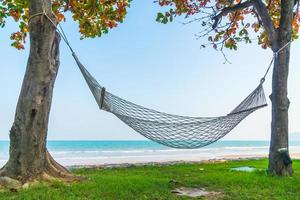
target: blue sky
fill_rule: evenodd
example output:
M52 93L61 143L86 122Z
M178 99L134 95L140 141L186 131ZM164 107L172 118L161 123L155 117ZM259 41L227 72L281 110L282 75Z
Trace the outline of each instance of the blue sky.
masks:
M272 55L271 50L262 50L257 44L245 45L240 45L238 51L228 51L227 56L233 64L223 64L224 60L221 54L211 48L200 49L201 43L205 43L205 39L197 40L194 35L199 31L200 24L181 25L181 19L176 19L174 23L163 25L155 22L156 13L161 9L150 1L133 1L125 22L102 38L79 40L77 24L71 21L62 24L73 47L86 67L107 90L133 102L158 110L175 114L194 116L215 116L227 114L245 97L257 86L269 63ZM61 43L61 66L55 87L54 96L50 120L48 138L52 140L68 139L77 140L92 140L111 139L115 140L144 139L110 114L99 110L72 57L65 44ZM6 29L0 30L0 53L1 57L0 76L0 139L8 139L9 129L12 124L17 100L19 93L28 55L28 48L24 51L18 51L10 47L9 34L17 29L15 23L9 23ZM224 139L231 140L268 140L270 136L270 106L253 114L244 121ZM290 112L290 132L300 131L299 117L300 105L299 78L300 72L299 41L293 43L292 48L289 82L289 97L291 101ZM271 75L269 75L265 84L266 95L270 94Z

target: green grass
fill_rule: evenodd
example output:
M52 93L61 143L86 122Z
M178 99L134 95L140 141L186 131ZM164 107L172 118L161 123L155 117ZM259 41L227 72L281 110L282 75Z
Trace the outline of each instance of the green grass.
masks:
M169 192L174 188L182 186L193 187L204 187L208 190L219 191L225 193L221 199L235 200L253 199L264 200L262 199L272 200L281 199L285 200L292 199L300 199L300 161L294 161L295 176L291 177L280 177L268 176L265 171L267 164L267 160L250 160L246 161L236 161L224 163L212 164L180 164L169 166L153 166L107 169L82 169L74 170L74 173L88 177L89 179L83 182L67 185L59 182L48 184L37 185L20 191L16 193L10 192L0 192L0 200L13 199L22 199L29 200L33 199L42 200L78 199L117 200L124 199L128 200L143 199L149 199L153 200L164 199L192 199L185 197L179 197ZM255 167L262 170L252 172L242 172L230 171L231 167L248 166Z

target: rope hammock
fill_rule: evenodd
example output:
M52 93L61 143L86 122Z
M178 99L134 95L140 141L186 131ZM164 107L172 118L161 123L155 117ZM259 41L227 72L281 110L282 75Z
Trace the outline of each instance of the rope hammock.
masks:
M263 84L273 62L275 57L281 50L291 43L289 42L275 53L267 70L259 85L236 107L228 114L220 117L193 117L173 115L157 111L132 103L106 91L87 70L80 61L71 46L60 24L56 25L47 14L44 12L35 15L45 15L56 28L62 38L70 49L74 58L100 109L104 110L113 114L130 127L145 137L158 143L174 148L179 148L190 149L203 147L215 142L227 134L239 124L242 120L255 111L263 107L267 106L267 104L263 88Z
M173 115L157 111L132 103L106 91L93 77L80 62L76 54L72 54L95 99L98 104L100 109L104 110L113 114L130 127L145 137L151 140L164 145L175 148L183 148L187 149L198 148L209 145L223 137L239 124L241 121L254 111L267 105L262 83L234 109L228 115L217 117L193 117Z

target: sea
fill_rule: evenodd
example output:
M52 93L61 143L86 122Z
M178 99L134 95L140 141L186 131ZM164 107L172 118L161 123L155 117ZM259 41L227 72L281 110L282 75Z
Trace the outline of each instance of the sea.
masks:
M203 148L195 149L177 149L169 148L151 141L48 141L47 147L54 159L65 166L92 165L107 165L112 164L135 163L158 162L183 161L197 161L213 159L233 158L242 157L262 157L268 155L269 145L269 141L219 141ZM0 141L0 167L3 166L8 159L9 149L9 141ZM300 155L300 141L292 141L290 144L290 153Z

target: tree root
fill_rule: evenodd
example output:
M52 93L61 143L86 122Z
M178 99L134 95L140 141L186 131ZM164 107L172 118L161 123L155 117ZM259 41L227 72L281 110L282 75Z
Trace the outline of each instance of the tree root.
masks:
M86 180L86 178L81 176L76 175L71 172L67 169L55 161L49 153L50 152L46 151L44 167L35 171L38 173L23 174L19 174L10 170L9 162L0 170L0 188L18 190L25 187L35 184L39 182L46 182L50 183L54 181L60 181L64 183L69 183L81 181Z
M85 180L87 178L80 176L76 175L71 172L67 169L55 161L49 153L47 150L46 156L47 164L46 169L43 174L42 172L41 178L43 181L43 179L47 181L48 180L53 180L53 178L57 180L60 180L67 183Z

